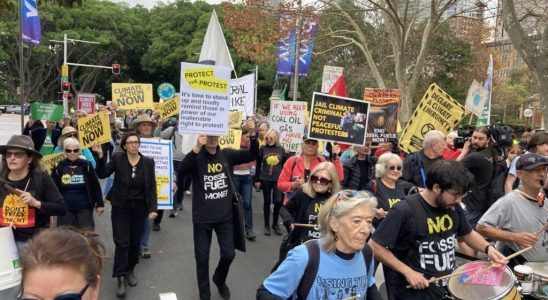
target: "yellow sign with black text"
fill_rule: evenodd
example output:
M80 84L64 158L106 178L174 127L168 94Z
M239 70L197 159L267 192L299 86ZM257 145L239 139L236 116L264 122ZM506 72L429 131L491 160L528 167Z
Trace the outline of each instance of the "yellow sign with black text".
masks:
M49 174L51 174L52 169L61 161L64 159L65 159L65 157L64 153L57 153L55 154L54 154L43 156L42 160L44 163Z
M166 118L174 116L178 114L179 114L180 108L180 100L177 98L173 98L167 101L166 101L159 104L158 109L160 113L160 117L162 118Z
M109 117L107 112L99 112L80 119L78 119L77 123L79 136L80 148L88 148L94 143L102 144L110 142L112 138L111 135Z
M416 152L421 150L425 134L432 130L438 130L445 134L447 134L459 124L467 113L465 107L443 91L440 87L433 83L429 87L417 107L413 113L411 118L407 125L403 130L399 142L399 147L407 153Z
M228 148L230 148L238 150L240 149L242 133L242 130L230 129L228 131L228 135L219 137L219 145L221 149Z
M119 109L154 109L153 98L153 89L152 84L126 83L112 83L112 101L116 104Z

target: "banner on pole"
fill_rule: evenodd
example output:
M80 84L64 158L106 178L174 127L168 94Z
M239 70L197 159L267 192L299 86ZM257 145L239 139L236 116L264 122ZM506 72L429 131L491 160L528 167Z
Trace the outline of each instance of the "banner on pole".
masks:
M372 143L383 143L388 141L388 139L393 139L397 138L397 127L401 94L399 89L386 89L366 88L364 92L364 99L371 104L369 113L367 129L367 138L370 138Z
M280 100L276 101L271 101L270 110L270 128L279 131L280 144L291 152L296 152L300 150L304 132L305 124L305 117L307 106L307 102L301 101L283 101Z
M369 108L369 103L361 100L319 93L315 92L313 96L308 129L308 135L310 138L336 142L355 145L365 145L367 121Z
M294 16L287 14L281 14L279 21L279 30L284 30L288 32L279 43L278 41L277 62L277 74L284 76L294 76L296 38L295 21ZM316 17L303 17L299 31L299 42L298 61L299 65L298 76L307 76L310 67L316 34L318 22Z
M462 120L466 114L466 110L464 106L443 91L440 87L433 83L429 87L412 115L411 119L403 130L399 142L399 147L407 153L416 152L421 150L425 134L432 130L438 130L445 134L447 134L457 126Z
M204 134L216 136L223 136L228 134L228 118L230 102L229 97L229 86L231 69L227 67L211 66L199 64L182 62L181 65L181 101L179 119L179 132L193 134Z
M158 107L154 109L160 111L160 117L163 118L168 118L175 115L179 114L180 110L180 102L178 98L173 98L162 103L158 103Z
M31 104L31 115L34 120L44 120L55 121L57 122L63 118L63 106L54 104L35 102Z
M41 27L40 20L38 12L38 4L36 0L18 0L22 2L21 9L22 10L21 27L22 38L23 42L30 44L35 46L40 45L41 39Z
M155 162L155 174L157 194L158 209L173 209L173 199L172 195L173 185L173 172L172 149L172 140L165 140L142 138L139 150L143 155L152 158Z
M247 119L248 116L252 116L254 114L255 84L255 74L251 74L246 76L235 79L230 79L230 109L231 111L235 110L243 112L243 120Z
M482 113L489 94L488 90L481 85L480 83L474 80L469 88L465 104L465 107L469 110L475 115L479 118L481 118Z
M89 115L86 117L78 119L77 122L79 136L78 136L81 148L88 148L94 143L102 144L110 142L112 138L111 136L110 125L109 119L108 112L104 111L95 114Z
M96 111L96 99L94 94L78 94L77 98L78 102L78 110L82 110L86 112L88 114L94 114Z
M153 109L153 89L152 84L128 83L112 83L112 101L116 104L119 109Z
M331 88L335 83L339 77L343 74L344 68L342 67L329 66L325 65L323 69L322 80L321 92L324 93L328 93Z
M219 145L221 149L229 148L239 150L241 145L242 130L233 129L229 129L228 131L228 135L219 137Z

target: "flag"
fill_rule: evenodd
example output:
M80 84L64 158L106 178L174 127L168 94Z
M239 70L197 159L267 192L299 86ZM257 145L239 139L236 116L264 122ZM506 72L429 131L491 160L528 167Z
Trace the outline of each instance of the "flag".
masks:
M347 92L344 79L344 75L340 75L335 82L331 88L330 88L328 93L332 95L345 97L347 96Z
M287 35L278 43L277 60L277 74L284 76L294 76L296 38L295 21L291 15L281 15L279 21L279 30L283 30L285 28L292 28L287 31ZM299 76L307 76L311 63L312 56L317 29L318 22L316 17L310 17L302 19L302 27L299 32L299 68L298 72Z
M234 71L234 65L221 27L215 10L213 9L210 20L202 46L199 59L199 63L208 63L217 66L222 66L229 67Z
M481 117L476 121L476 125L479 126L486 126L490 125L490 115L491 99L492 93L493 71L493 58L491 54L490 54L489 58L489 62L487 72L487 78L484 83L484 87L488 92L487 100L485 103Z
M22 17L21 22L21 29L23 42L34 45L39 45L41 38L41 27L40 20L38 12L38 5L36 0L18 0L23 2L21 6Z

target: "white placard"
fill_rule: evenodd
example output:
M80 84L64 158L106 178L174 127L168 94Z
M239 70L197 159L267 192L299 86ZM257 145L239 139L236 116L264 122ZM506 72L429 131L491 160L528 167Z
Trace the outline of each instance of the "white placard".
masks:
M149 139L141 138L141 143L139 151L145 156L152 158L155 162L155 171L157 191L157 195L158 209L173 209L173 203L172 191L173 183L173 168L172 145L172 141L170 140Z
M475 115L479 118L482 113L489 94L487 89L485 89L478 81L474 80L469 88L465 104L465 107L469 110Z
M303 101L271 101L270 110L270 128L277 130L280 134L280 144L291 152L296 152L300 150L305 126L305 115L307 107L307 103Z
M334 85L338 77L342 75L345 68L341 67L329 66L324 66L322 77L322 83L321 92L324 93L328 93L330 88Z
M243 111L243 120L246 120L247 116L251 116L254 114L255 82L255 74L251 74L240 78L230 80L230 110Z

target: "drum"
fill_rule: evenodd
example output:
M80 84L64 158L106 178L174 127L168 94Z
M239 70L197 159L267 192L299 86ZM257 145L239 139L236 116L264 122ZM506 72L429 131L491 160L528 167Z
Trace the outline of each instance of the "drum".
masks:
M548 299L548 262L526 262L525 265L531 267L533 270L533 291L532 296L537 299Z
M466 300L476 300L480 299L485 300L518 300L522 298L514 284L515 278L510 268L506 266L502 279L501 286L474 285L462 283L460 280L460 276L454 276L449 279L448 286L449 291L455 299ZM466 264L456 269L453 273L464 271L466 266ZM486 263L487 267L490 263Z

